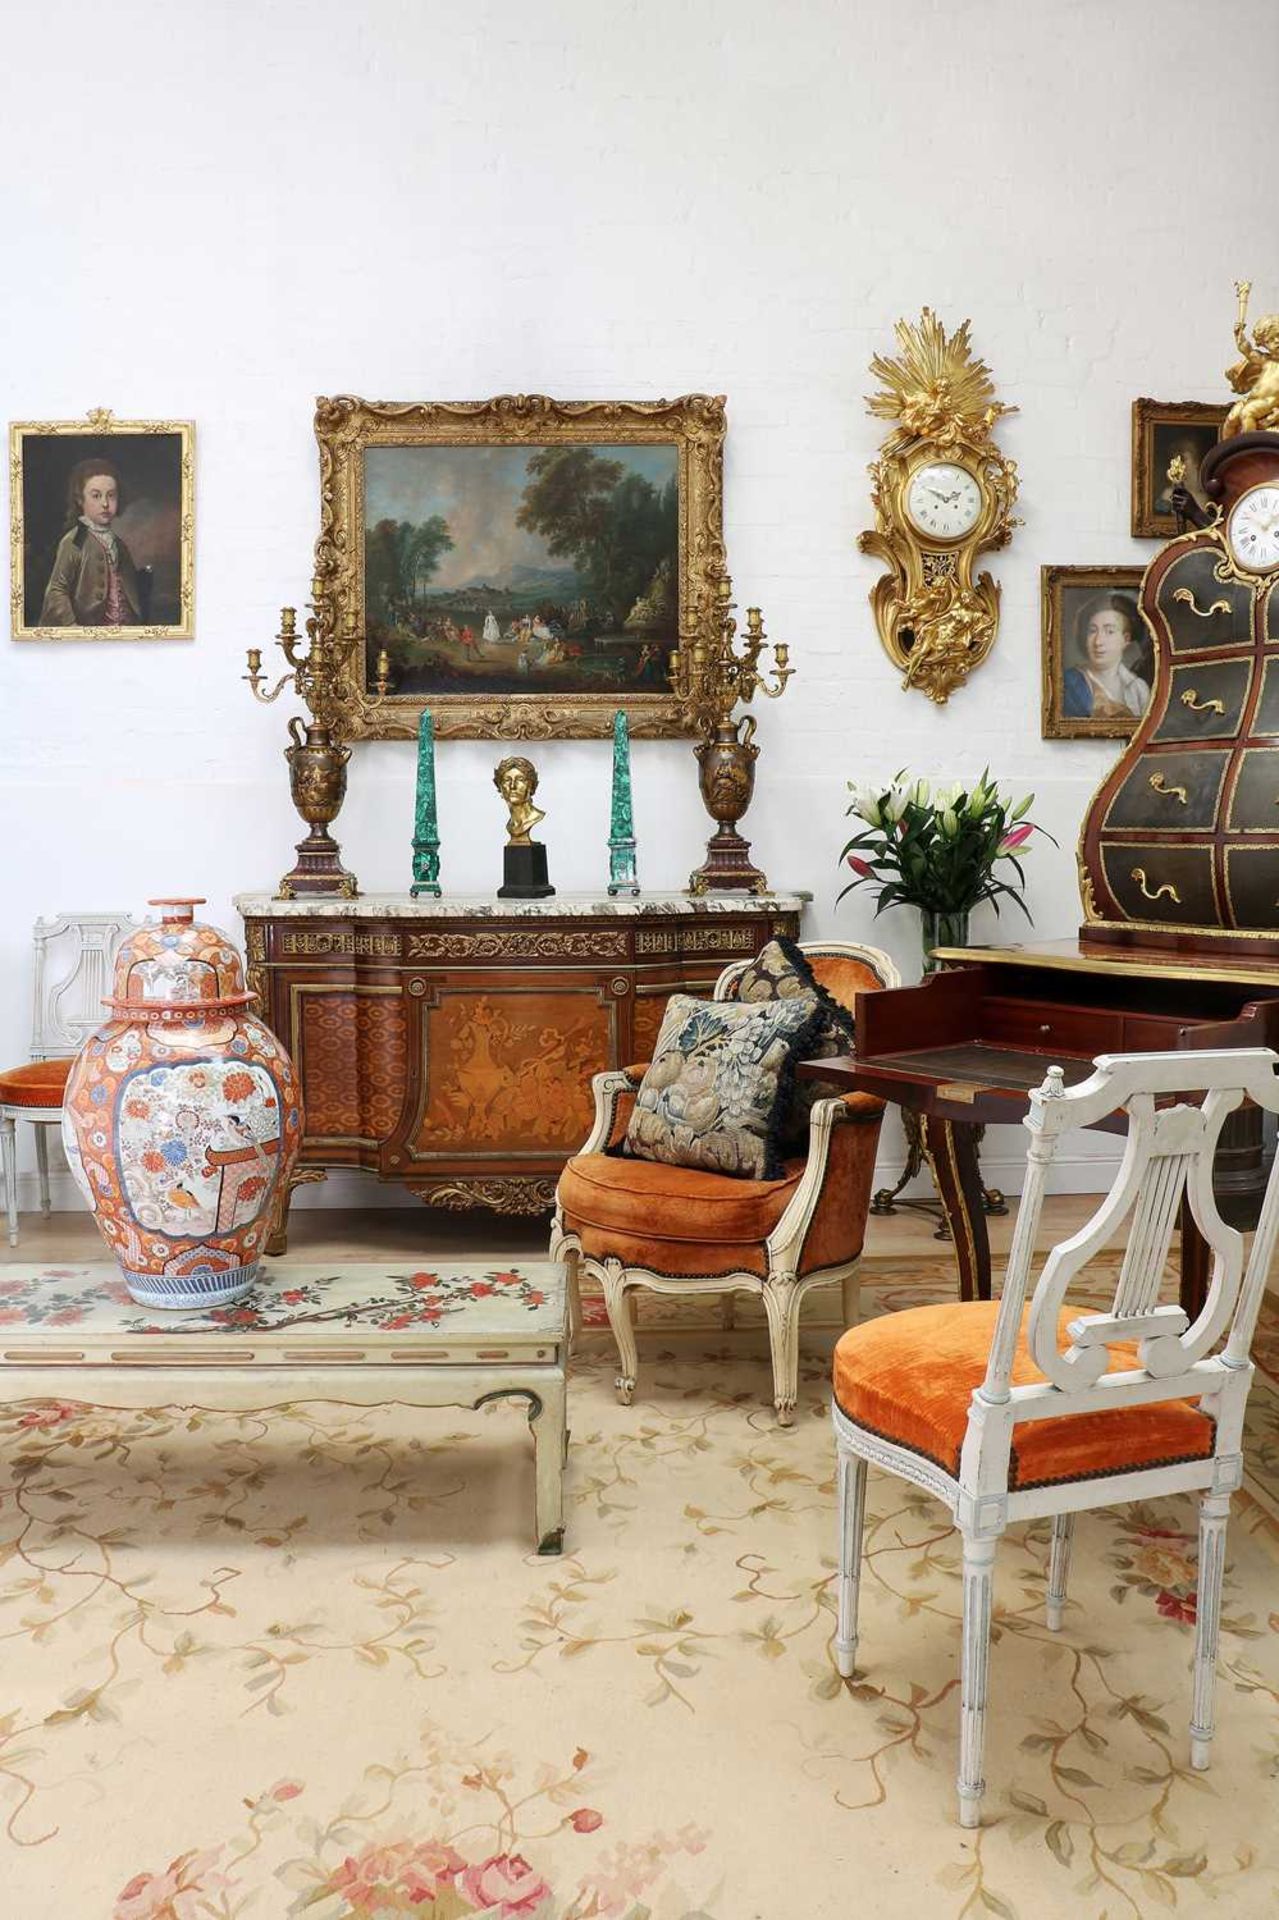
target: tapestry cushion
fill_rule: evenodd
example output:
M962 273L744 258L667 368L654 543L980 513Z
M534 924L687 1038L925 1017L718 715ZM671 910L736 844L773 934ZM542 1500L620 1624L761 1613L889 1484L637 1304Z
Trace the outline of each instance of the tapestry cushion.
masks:
M801 947L783 935L771 939L736 979L736 996L742 1003L761 1004L776 1001L805 1001L817 1017L807 1058L830 1058L854 1052L855 1021L851 1010L842 1005L817 979ZM802 1149L807 1137L812 1107L817 1100L838 1097L841 1090L830 1082L796 1079L783 1125L783 1144L789 1149Z
M623 1148L631 1156L753 1180L782 1179L780 1123L788 1113L796 1059L807 1057L819 1015L808 997L749 1004L736 1001L701 1001L678 993L669 999L651 1063L638 1092Z

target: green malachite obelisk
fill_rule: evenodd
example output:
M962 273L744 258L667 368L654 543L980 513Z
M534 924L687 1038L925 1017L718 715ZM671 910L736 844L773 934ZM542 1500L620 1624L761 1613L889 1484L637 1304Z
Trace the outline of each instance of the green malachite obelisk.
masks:
M425 894L440 898L439 872L440 868L436 797L433 715L424 708L419 725L414 837L413 842L413 882L410 891L412 897Z
M630 745L628 721L624 711L618 710L614 718L611 821L609 843L610 858L608 892L610 896L625 894L636 896L640 893L637 875L630 768Z

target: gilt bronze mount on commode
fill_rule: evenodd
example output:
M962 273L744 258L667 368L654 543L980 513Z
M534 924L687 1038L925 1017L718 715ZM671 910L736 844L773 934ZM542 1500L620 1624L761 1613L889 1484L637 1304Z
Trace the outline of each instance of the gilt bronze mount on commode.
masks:
M248 674L244 676L259 702L272 703L291 684L310 710L311 720L306 724L295 714L288 723L292 744L286 751L293 802L310 830L297 847L297 862L279 883L277 898L290 899L302 894L355 898L360 890L355 877L342 866L339 845L328 830L344 803L350 747L340 737L342 678L364 641L354 630L338 634L332 581L335 563L323 541L317 550L310 614L306 621L307 653L299 653L295 608L283 607L277 642L290 668L270 692L264 692L260 649L247 649ZM379 657L374 707L387 692L386 655Z
M772 699L780 696L793 673L786 643L774 643L773 684L769 685L758 664L767 640L759 607L747 608L746 631L739 640L730 577L721 569L716 582L709 642L698 633L684 638L672 657L670 679L681 709L699 736L695 751L699 765L699 786L705 806L718 825L707 846L707 860L690 876L689 893L695 896L719 890L768 893L767 877L750 861L750 846L736 828L751 802L758 749L753 739L757 724L753 715L733 716L738 702L749 703L757 690Z

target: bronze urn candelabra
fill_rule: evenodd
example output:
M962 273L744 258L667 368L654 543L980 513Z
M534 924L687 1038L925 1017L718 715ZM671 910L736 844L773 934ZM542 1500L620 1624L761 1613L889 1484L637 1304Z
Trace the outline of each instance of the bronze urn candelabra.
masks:
M310 831L297 846L297 863L279 882L278 897L290 899L300 894L355 898L359 891L356 877L342 866L339 845L328 830L345 798L350 747L340 737L351 660L364 641L353 629L338 633L334 596L321 555L312 584L311 613L306 621L307 654L300 654L295 608L283 607L277 642L290 667L270 692L264 692L260 649L247 649L248 681L255 697L264 704L272 702L291 684L310 710L309 724L294 714L288 725L293 744L285 750L293 802ZM377 660L376 699L367 702L367 711L380 704L389 685L389 660L384 650Z
M788 665L788 645L775 642L772 685L759 670L760 655L767 642L760 608L747 608L745 632L739 640L730 577L722 571L716 584L711 637L687 636L671 657L670 682L685 716L700 737L694 750L699 764L699 787L708 812L716 822L716 830L708 842L706 861L690 875L689 892L696 897L712 891L768 892L767 877L750 861L750 846L736 828L751 803L759 747L753 742L757 724L753 715L733 716L738 703L749 703L757 691L777 699L795 670Z

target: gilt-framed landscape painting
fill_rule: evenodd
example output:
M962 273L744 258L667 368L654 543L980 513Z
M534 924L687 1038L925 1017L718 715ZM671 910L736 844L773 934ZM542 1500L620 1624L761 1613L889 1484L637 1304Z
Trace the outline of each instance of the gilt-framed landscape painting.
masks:
M1042 736L1046 739L1092 738L1129 739L1149 704L1153 682L1154 660L1153 641L1139 612L1142 567L1121 566L1045 566L1041 568L1042 636Z
M108 409L98 409L79 421L21 421L10 427L11 631L14 640L90 641L187 639L194 631L194 426L188 421L118 421Z
M1132 452L1131 531L1134 538L1168 539L1179 531L1171 500L1172 485L1167 472L1175 457L1184 462L1184 484L1201 508L1209 505L1200 485L1199 470L1203 458L1217 444L1228 410L1228 405L1187 401L1170 403L1140 397L1132 405Z
M670 654L710 616L716 570L723 566L722 495L723 399L690 395L658 402L559 402L540 396L508 396L477 403L377 403L346 397L316 402L322 474L321 562L330 557L341 630L360 637L349 658L343 697L347 738L411 737L428 705L439 736L509 739L607 736L622 705L635 735L684 733L669 685ZM387 693L377 698L378 662L385 656Z

